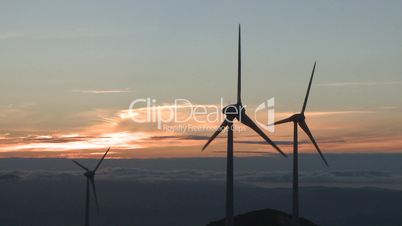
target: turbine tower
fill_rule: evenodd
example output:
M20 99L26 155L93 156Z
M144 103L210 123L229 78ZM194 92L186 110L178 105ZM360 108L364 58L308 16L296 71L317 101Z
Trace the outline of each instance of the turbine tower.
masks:
M237 104L231 104L223 108L222 112L226 117L224 121L207 142L202 149L203 150L218 136L221 131L228 127L227 138L227 155L226 178L226 226L233 226L234 222L233 217L234 217L233 176L233 123L234 119L236 119L245 125L249 127L261 136L267 143L271 145L281 154L286 157L286 156L272 140L252 121L246 113L241 101L241 39L240 26L239 24L238 37L238 76L237 99Z
M84 174L86 178L86 193L85 212L85 226L89 226L89 217L90 213L89 209L90 189L89 187L91 186L93 191L97 210L99 214L99 207L95 183L95 176L96 172L104 159L109 151L110 147L108 149L103 156L99 161L95 168L93 170L89 170L89 169L78 162L74 160L72 160L73 162L86 171Z
M292 221L294 226L299 226L299 199L298 190L299 188L298 173L298 124L301 129L305 132L310 139L314 145L321 158L324 162L327 167L328 164L313 136L310 130L305 121L305 112L310 91L315 70L316 66L316 62L315 61L313 68L310 79L308 87L303 106L301 112L293 115L288 118L275 122L275 125L284 124L284 123L293 122L294 134L293 149L294 147L293 154L293 206Z

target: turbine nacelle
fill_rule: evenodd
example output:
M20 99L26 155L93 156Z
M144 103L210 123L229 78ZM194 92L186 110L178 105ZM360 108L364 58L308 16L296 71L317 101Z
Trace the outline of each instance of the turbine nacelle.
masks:
M235 118L241 121L242 116L245 115L245 108L241 105L243 104L236 103L238 104L231 104L226 106L222 109L222 113L226 116L226 120L227 120L230 122L232 122Z
M89 177L94 177L95 176L95 172L93 171L88 171L84 173L84 176Z
M305 115L301 113L296 113L298 114L295 114L290 117L292 120L292 121L297 122L301 122L305 121Z

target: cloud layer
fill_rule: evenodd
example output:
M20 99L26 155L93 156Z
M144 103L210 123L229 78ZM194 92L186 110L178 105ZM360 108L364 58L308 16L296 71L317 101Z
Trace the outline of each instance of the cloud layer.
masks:
M348 187L371 186L387 188L402 189L402 174L384 170L329 170L327 171L301 171L299 178L302 186L339 186ZM112 181L116 180L153 183L158 182L224 182L225 178L225 172L221 171L194 169L160 170L153 170L142 168L133 168L109 167L100 170L97 176L97 180L105 180ZM292 171L236 171L234 180L238 183L243 183L256 186L265 187L287 187L291 186L292 178ZM83 175L81 171L69 170L62 171L58 170L53 171L47 170L2 170L0 173L0 181L39 180L48 180L52 181L69 180L79 178Z

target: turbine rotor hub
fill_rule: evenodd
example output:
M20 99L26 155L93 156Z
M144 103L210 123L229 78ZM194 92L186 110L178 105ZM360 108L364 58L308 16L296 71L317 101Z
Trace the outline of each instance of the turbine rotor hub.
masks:
M292 117L294 121L299 122L306 120L305 119L305 118L304 114L299 114L301 113L297 114L294 114Z
M228 117L232 117L232 116L236 117L244 113L245 113L245 108L240 104L231 104L226 106L222 109L222 113Z

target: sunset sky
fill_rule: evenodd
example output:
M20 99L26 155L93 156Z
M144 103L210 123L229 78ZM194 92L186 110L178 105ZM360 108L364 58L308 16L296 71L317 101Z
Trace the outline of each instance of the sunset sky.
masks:
M402 5L401 1L197 1L41 1L1 1L0 9L0 157L43 157L98 158L110 145L112 158L158 158L223 156L226 141L224 132L204 153L201 148L213 131L174 132L158 129L156 123L136 123L131 120L128 109L131 102L139 98L153 98L162 114L168 114L163 109L173 104L175 99L186 99L196 106L219 107L222 97L224 105L235 102L236 96L237 24L242 24L243 101L252 117L264 123L265 113L254 114L254 110L267 99L275 98L275 118L280 119L300 111L313 64L317 59L317 67L307 110L307 121L324 153L393 153L402 151ZM260 143L261 139L247 129L235 133L235 152L240 156L258 155L262 152L277 154L270 146ZM265 131L287 153L291 152L292 125L280 125L272 133ZM185 123L168 123L167 126L187 126L217 128L218 122L202 123L191 120ZM301 132L301 151L314 152L312 145ZM138 117L145 117L147 108L139 103L133 111ZM188 106L176 106L181 114L188 114Z

